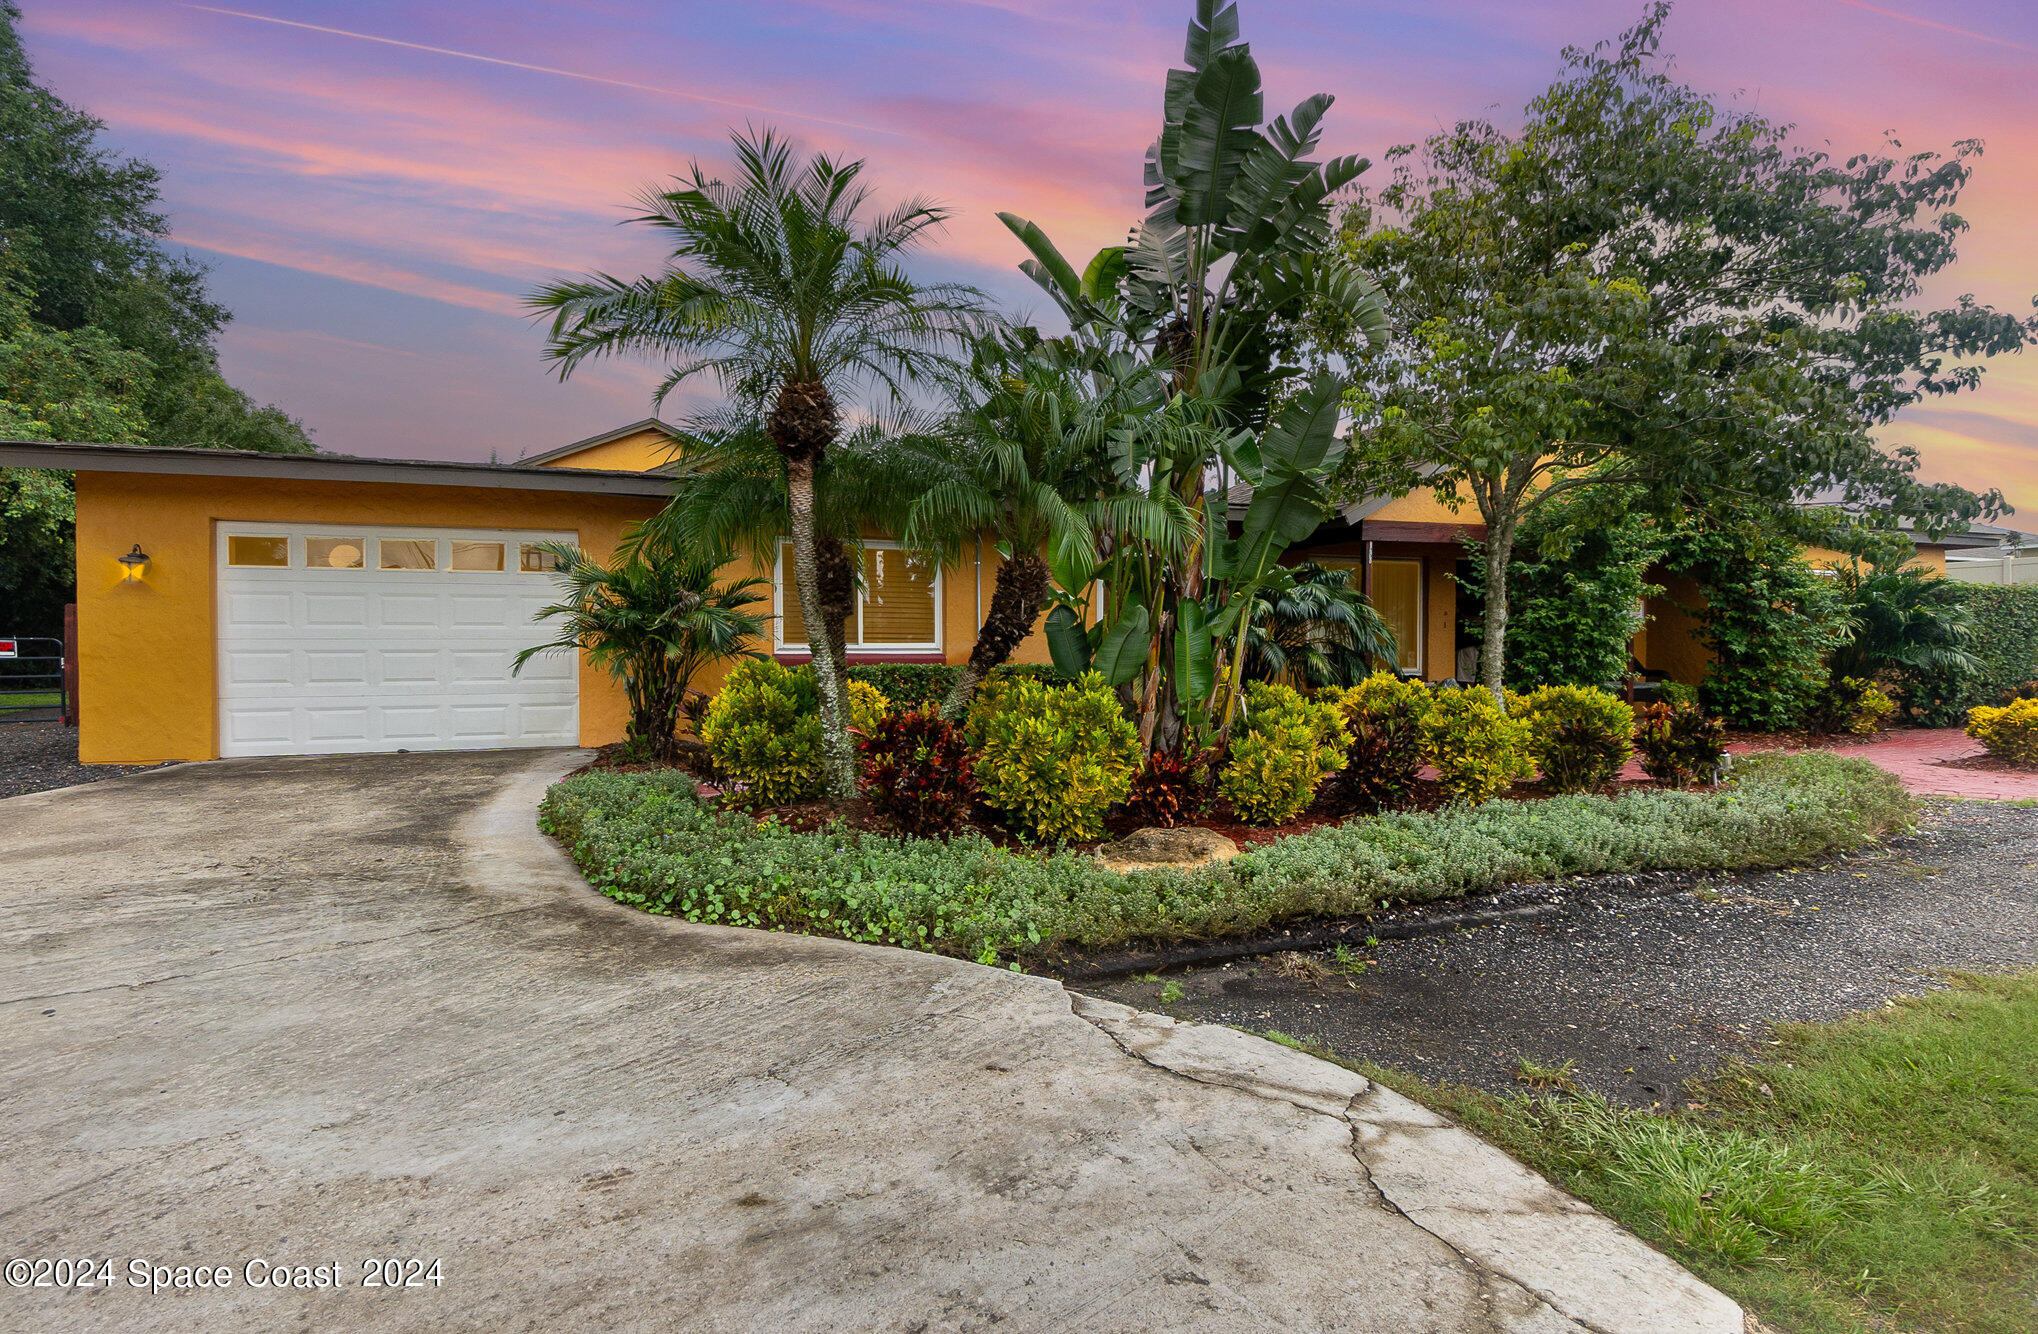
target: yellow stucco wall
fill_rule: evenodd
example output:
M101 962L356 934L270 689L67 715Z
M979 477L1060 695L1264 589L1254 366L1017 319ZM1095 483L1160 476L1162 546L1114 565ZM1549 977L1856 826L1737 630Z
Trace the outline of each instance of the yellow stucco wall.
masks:
M667 433L650 428L558 458L546 460L542 466L642 472L655 470L671 460L675 443Z
M1472 501L1468 492L1460 488L1462 504L1454 511L1433 488L1424 487L1395 498L1367 517L1368 521L1451 523L1477 525L1484 524L1478 508Z
M1915 558L1917 565L1928 573L1944 577L1946 573L1946 548L1939 545L1923 544L1916 547ZM1848 564L1853 558L1845 554L1824 548L1812 547L1806 549L1802 558L1811 565L1822 568L1835 568Z
M80 680L80 758L87 763L140 763L217 758L215 524L221 521L319 522L447 527L551 529L576 532L583 549L610 554L627 525L656 511L656 499L455 487L79 472L77 482L78 659ZM594 746L622 739L626 715L625 699L611 677L582 661L580 681L581 742ZM139 544L151 559L144 581L125 584L117 557Z

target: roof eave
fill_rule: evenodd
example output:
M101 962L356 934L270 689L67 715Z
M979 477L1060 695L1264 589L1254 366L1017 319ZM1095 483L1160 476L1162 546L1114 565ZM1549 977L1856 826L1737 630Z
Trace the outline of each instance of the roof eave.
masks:
M0 466L69 471L327 481L663 497L673 494L676 481L665 474L586 469L363 458L328 454L280 454L240 451L49 442L0 441Z

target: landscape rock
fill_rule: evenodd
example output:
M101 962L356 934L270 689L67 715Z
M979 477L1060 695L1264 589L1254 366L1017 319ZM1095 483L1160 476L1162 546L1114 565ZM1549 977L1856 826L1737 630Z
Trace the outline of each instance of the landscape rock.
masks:
M1120 872L1167 867L1182 869L1214 862L1229 861L1240 853L1239 845L1228 837L1203 827L1187 826L1176 828L1149 827L1136 830L1118 842L1098 847L1095 857L1109 869Z

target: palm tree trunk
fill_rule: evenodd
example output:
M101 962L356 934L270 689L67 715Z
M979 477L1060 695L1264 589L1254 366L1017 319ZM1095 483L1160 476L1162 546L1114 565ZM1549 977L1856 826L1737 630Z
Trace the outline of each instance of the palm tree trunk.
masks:
M847 728L848 711L845 682L826 628L817 567L814 516L814 468L811 459L801 458L788 461L790 526L801 609L820 698L824 779L830 803L839 807L853 803L856 794L854 754Z
M830 534L817 534L815 541L816 564L823 623L831 656L839 676L847 681L846 628L856 609L856 574L847 546L840 538Z
M786 380L766 420L766 429L786 461L789 502L789 521L801 610L820 698L823 776L830 803L840 809L856 801L856 768L853 747L846 727L849 716L843 660L830 642L822 591L822 573L817 557L815 518L815 477L818 464L839 430L839 411L826 385L818 381Z
M940 716L952 722L961 718L980 683L998 666L1004 663L1032 630L1048 600L1052 577L1044 558L1027 552L1004 562L998 570L986 619L979 631L970 657L940 708Z

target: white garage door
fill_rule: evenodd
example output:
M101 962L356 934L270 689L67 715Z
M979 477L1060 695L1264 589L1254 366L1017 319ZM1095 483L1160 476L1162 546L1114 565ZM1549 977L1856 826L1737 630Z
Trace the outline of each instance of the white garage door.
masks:
M552 637L554 622L534 623L534 614L557 595L549 560L532 545L547 540L575 541L572 533L221 522L217 530L220 750L224 756L578 745L577 661L570 652L541 654L512 676L515 653Z

